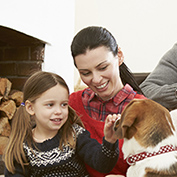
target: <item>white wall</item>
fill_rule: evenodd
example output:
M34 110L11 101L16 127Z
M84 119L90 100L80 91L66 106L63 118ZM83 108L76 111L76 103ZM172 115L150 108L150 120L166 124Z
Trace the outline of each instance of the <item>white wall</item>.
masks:
M75 81L76 84L78 75L76 73L76 79L74 80L74 67L70 51L70 46L73 36L84 27L92 25L102 26L110 30L117 40L125 55L125 62L133 72L151 72L165 52L171 48L177 39L177 25L176 14L177 0L51 0L53 1L47 0L0 0L0 24L9 27L50 43L53 45L49 46L46 46L45 55L45 63L43 67L44 70L59 73L67 82L72 93Z
M71 58L70 46L74 33L74 28L75 6L75 0L30 0L26 1L22 0L0 0L0 25L6 26L16 30L32 36L47 42L51 44L51 46L46 45L45 52L45 57L44 61L43 70L50 71L54 72L60 75L65 79L69 86L71 92L73 91L74 81L74 67L72 57Z
M171 48L177 41L177 0L76 0L76 12L75 33L84 27L92 25L102 26L107 28L115 37L119 45L122 49L124 53L125 58L125 62L133 72L151 72L165 52Z

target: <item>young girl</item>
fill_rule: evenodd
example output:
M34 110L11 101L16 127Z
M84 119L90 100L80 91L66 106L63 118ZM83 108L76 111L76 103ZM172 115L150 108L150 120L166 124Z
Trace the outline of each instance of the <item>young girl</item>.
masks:
M84 162L88 164L93 168L101 172L110 172L118 160L118 142L113 130L113 125L116 118L116 114L113 119L108 116L104 129L105 136L101 146L95 139L91 139L88 131L84 129L81 121L78 117L73 109L68 105L69 93L68 87L63 79L59 76L53 73L39 71L32 75L25 83L23 92L24 94L24 102L18 109L12 121L12 129L8 145L5 154L5 177L16 176L20 177L25 176L36 176L40 177L45 176L58 176L83 177L88 175L84 165Z

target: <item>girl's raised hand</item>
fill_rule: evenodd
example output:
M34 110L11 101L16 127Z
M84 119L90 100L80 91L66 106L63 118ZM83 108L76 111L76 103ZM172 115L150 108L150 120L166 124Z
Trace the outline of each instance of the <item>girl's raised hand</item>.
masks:
M114 124L117 119L120 119L120 116L122 115L118 114L112 114L114 115L109 114L106 119L105 122L104 130L105 140L111 143L115 143L118 138L117 137L114 130Z

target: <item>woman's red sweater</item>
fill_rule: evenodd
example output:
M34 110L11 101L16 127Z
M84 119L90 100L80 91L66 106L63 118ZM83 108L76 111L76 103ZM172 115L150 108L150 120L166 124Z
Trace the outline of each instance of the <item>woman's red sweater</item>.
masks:
M82 94L83 90L75 92L73 92L70 96L69 100L69 104L77 113L80 117L85 127L90 133L92 138L96 139L99 143L102 143L102 139L104 135L103 131L104 127L104 122L98 121L91 118L86 112L83 105L82 100ZM118 161L116 165L113 169L109 174L114 174L126 175L126 170L127 172L128 165L124 159L123 156L122 149L123 141L121 138L119 141L119 157ZM91 177L103 177L108 174L106 174L100 173L93 169L89 166L86 163L86 167ZM136 94L134 98L137 99L145 99L144 95Z

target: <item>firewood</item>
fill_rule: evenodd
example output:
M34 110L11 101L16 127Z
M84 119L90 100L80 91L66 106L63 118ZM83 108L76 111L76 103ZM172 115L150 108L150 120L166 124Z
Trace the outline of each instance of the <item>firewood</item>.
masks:
M3 99L3 96L0 96L0 102L1 104L1 100Z
M23 92L22 91L14 90L10 92L9 99L11 99L15 101L17 107L20 106L23 101Z
M8 117L3 117L1 118L0 119L0 135L6 136L9 137L11 131L11 127L8 120Z
M17 108L15 102L13 100L9 100L4 102L0 105L0 110L1 114L3 114L4 116L4 114L9 118L7 119L11 120Z
M12 83L6 78L0 78L0 94L5 97L7 97L11 89Z
M6 147L8 143L9 138L4 136L0 136L0 154L2 155L3 154Z

